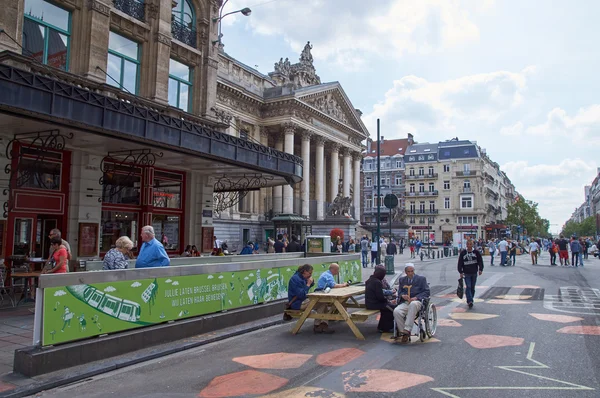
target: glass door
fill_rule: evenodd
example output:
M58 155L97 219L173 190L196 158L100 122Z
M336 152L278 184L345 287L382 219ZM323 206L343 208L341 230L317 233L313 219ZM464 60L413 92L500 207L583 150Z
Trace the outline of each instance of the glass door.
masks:
M29 255L32 249L33 243L33 218L15 218L14 229L14 237L12 254L18 256L20 255L23 256Z

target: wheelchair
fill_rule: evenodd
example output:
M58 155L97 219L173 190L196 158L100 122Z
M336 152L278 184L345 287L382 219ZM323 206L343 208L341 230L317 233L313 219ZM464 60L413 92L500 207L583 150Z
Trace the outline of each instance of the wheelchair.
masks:
M413 324L418 327L418 334L413 334L411 330L411 337L418 336L420 341L423 342L428 338L434 337L437 329L437 310L435 305L430 302L430 298L421 300L422 306ZM398 338L398 332L395 320L394 321L394 328L393 337ZM411 340L409 337L409 343Z

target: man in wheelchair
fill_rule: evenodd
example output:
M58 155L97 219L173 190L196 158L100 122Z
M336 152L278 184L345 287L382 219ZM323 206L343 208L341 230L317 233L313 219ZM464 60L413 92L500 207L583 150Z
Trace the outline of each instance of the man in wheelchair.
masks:
M395 309L393 313L397 329L400 334L401 343L408 343L410 340L411 331L416 318L419 314L423 307L428 302L430 295L429 286L425 277L421 276L415 274L415 269L413 263L407 263L405 267L405 272L406 276L399 279L399 285L398 289L399 295L399 304Z

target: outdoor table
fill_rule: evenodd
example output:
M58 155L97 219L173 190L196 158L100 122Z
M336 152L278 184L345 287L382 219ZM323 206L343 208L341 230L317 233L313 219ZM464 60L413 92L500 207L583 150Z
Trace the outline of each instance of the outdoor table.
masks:
M14 279L17 279L21 278L26 280L25 286L25 290L24 290L20 299L17 303L17 307L21 302L27 303L25 302L34 302L35 300L33 296L33 291L31 288L32 283L35 287L37 285L36 281L42 273L41 271L35 271L31 272L18 272L12 273L11 277Z
M26 261L29 265L29 269L32 271L41 271L44 265L48 260L47 259L37 258L32 258Z
M364 304L359 304L354 297L365 294L365 286L350 286L348 287L331 289L328 293L321 291L307 294L307 298L310 300L291 333L297 334L305 322L307 318L337 321L344 320L359 340L366 340L347 311L347 308L365 308ZM311 313L316 305L325 303L331 306L331 310L326 313Z

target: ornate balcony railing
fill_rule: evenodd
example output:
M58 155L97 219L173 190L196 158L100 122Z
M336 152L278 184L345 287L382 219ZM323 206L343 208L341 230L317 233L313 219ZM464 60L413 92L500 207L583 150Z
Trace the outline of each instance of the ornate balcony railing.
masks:
M145 21L145 6L143 1L133 0L113 0L114 7L119 10L130 16L143 22Z
M408 213L410 215L429 215L438 214L440 210L436 209L432 209L434 210L428 209L430 210L424 210L417 209L413 210L409 210Z
M426 174L421 174L407 175L406 178L410 180L427 179L437 179L438 177L438 173L428 173Z
M190 28L184 24L176 20L175 16L173 16L172 21L171 28L172 34L174 39L186 44L194 48L198 48L196 46L197 39L195 30Z

